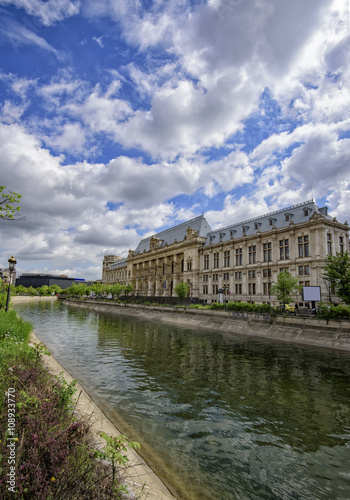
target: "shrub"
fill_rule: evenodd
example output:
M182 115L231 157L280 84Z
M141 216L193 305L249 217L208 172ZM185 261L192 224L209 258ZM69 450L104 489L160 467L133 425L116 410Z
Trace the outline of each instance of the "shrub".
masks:
M344 319L350 319L350 306L344 306L340 305L336 306L329 306L322 304L318 309L318 316L323 319L333 319L337 320Z
M216 310L221 310L225 308L225 304L216 302L215 302L211 304L210 308Z

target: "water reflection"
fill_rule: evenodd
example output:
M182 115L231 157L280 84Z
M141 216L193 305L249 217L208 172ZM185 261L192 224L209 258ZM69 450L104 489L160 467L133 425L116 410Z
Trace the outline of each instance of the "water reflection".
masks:
M56 304L38 306L15 306L20 313L35 322L38 335L72 374L98 399L110 416L126 427L129 436L142 442L145 450L152 454L151 462L157 470L181 479L186 498L225 500L230 499L344 499L349 497L350 479L347 465L350 451L350 358L348 354L275 342L266 342L223 333L206 332L93 313Z

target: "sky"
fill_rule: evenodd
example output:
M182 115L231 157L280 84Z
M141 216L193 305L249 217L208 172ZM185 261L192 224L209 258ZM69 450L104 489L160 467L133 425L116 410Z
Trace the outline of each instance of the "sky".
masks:
M21 222L0 221L0 266L7 267L8 258L15 255L18 273L31 272L62 274L88 280L101 279L103 255L112 254L124 257L146 236L203 214L213 229L313 199L341 222L349 221L350 191L350 0L0 0L0 185L21 194Z

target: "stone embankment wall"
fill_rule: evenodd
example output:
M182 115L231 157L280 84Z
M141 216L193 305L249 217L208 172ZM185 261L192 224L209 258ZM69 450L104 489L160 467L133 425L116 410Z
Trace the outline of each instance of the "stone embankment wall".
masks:
M282 316L272 317L268 315L222 311L150 306L145 306L133 304L117 304L113 302L97 302L93 300L82 301L71 299L64 301L67 305L94 310L100 312L111 314L131 316L143 320L148 320L197 329L208 329L223 332L227 332L253 336L261 338L271 339L350 351L350 321L344 321L324 320L316 318L305 318L297 316Z

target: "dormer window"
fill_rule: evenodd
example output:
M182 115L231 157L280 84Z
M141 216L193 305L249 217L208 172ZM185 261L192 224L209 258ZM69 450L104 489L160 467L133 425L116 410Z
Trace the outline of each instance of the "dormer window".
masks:
M285 213L285 220L288 222L292 220L293 214L291 213Z
M243 226L242 227L243 231L243 235L245 235L249 228L249 226L245 226L247 225Z
M303 211L305 217L308 217L311 210L312 209L306 208L304 208Z
M210 243L212 243L214 241L215 237L215 235L211 235L210 238Z
M272 218L267 219L269 220L269 225L272 226L275 224L276 220L277 219L270 217Z
M233 238L235 233L236 233L236 230L230 230L230 237Z
M255 230L259 230L261 226L261 223L259 222L255 222L254 225Z

